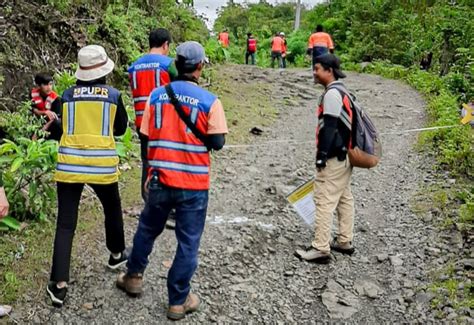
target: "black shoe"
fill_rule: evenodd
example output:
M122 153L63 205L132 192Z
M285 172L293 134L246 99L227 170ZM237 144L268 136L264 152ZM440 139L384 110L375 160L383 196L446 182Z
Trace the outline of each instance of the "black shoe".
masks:
M355 252L355 248L353 247L351 242L346 243L342 244L338 242L336 238L334 238L332 242L330 244L331 249L335 251L339 252L343 254L351 255Z
M57 283L50 283L47 287L47 292L52 300L53 306L58 307L62 307L65 298L67 293L67 287L62 288L58 288L56 284Z
M121 252L121 256L117 259L115 259L112 255L112 254L110 255L107 267L110 269L115 270L122 266L126 264L128 257L127 253L125 251Z

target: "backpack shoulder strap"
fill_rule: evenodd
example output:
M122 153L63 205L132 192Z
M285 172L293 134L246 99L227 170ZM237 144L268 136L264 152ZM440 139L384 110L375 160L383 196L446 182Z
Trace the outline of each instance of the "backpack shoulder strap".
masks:
M171 103L174 107L178 115L183 121L186 125L201 142L209 149L210 147L208 137L199 131L195 124L191 121L190 116L186 115L181 104L178 100L175 93L170 84L169 84L164 87L169 98Z
M336 89L348 96L352 104L354 96L342 85L338 84L334 84L336 85L332 85L326 89L326 92L331 89Z

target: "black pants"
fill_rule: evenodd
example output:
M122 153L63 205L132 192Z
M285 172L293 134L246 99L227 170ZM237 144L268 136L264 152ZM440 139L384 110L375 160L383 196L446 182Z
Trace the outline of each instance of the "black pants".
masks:
M281 68L282 64L282 57L281 52L277 51L272 51L271 54L271 67L274 68L275 59L276 60L278 60L278 68Z
M53 256L52 270L50 280L56 282L65 281L69 281L69 272L73 239L77 223L79 203L84 186L82 183L67 183L57 182L58 206L58 213ZM106 245L110 252L116 254L121 252L125 249L125 245L122 214L118 183L103 185L90 184L97 195L104 209L105 219Z
M59 119L57 120L55 120L50 126L47 131L51 133L49 135L47 138L47 140L54 140L59 141L62 135L62 127L61 120Z
M145 191L144 189L144 185L146 181L148 173L148 160L147 155L148 141L148 137L145 136L138 132L139 137L140 141L140 145L142 165L141 187L141 193L144 203L148 202L147 201L148 195Z
M247 51L245 57L245 64L249 65L249 56L251 59L251 64L254 65L255 65L255 52L251 52Z

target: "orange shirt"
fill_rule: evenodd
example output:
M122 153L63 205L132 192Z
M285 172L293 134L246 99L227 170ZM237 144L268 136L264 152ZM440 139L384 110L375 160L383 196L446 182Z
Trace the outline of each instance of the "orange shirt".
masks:
M272 40L272 52L283 52L285 47L284 40L279 36L275 36Z
M324 32L316 32L311 35L309 39L308 46L311 49L315 47L325 47L329 49L334 49L334 45L330 35Z
M223 47L228 47L229 45L229 36L228 32L221 32L220 34L219 32L219 37L218 39L220 43L221 43Z

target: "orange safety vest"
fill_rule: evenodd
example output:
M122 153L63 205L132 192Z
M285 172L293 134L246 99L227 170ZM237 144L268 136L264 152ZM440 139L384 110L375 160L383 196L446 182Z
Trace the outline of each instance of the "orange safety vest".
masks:
M222 45L224 47L228 47L229 45L229 36L228 32L222 32L220 33L219 34L219 41Z
M284 40L279 36L275 36L272 40L272 52L283 52L284 48Z
M315 47L325 47L329 49L333 49L334 45L332 40L329 34L324 32L316 32L311 35L308 42L308 48L312 49Z
M346 127L351 131L352 126L353 114L350 100L348 96L342 91L338 90L342 96L343 102L343 108L341 114L339 118ZM318 124L316 130L316 147L318 147L318 139L320 130L324 127L324 108L323 101L325 93L321 97L319 106L318 107L317 112ZM351 140L349 140L349 148L351 148Z
M158 171L160 183L170 187L191 190L208 190L210 183L210 160L209 153L206 147L192 132L181 119L169 99L164 86L152 91L150 98L150 113L148 143L148 161L149 165L148 174L151 175L153 171ZM181 104L185 113L189 115L191 120L202 134L207 134L209 112L217 97L211 93L190 82L182 81L176 81L171 84L177 98Z
M33 88L31 92L31 99L34 105L34 108L38 109L42 111L50 110L53 102L58 98L58 96L53 90L44 100L43 98L40 94L40 88Z
M147 100L152 90L158 87L167 85L170 81L170 77L168 70L172 63L173 59L163 55L157 54L146 54L133 63L128 70L133 99L136 118L135 119L135 124L138 131L140 128L143 115Z

